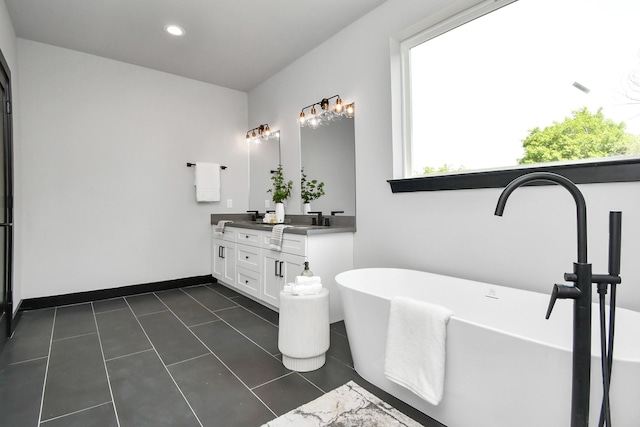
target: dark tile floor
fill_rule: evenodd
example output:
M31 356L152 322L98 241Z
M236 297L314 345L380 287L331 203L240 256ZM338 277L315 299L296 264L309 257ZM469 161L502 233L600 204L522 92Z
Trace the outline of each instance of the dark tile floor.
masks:
M426 416L366 382L354 371L343 321L331 325L331 343L325 367L305 374L284 369L277 346L278 320L277 313L219 284L211 284L62 307L24 312L14 335L7 343L0 357L0 425L21 427L160 426L193 426L256 427L352 380L426 426L442 426Z

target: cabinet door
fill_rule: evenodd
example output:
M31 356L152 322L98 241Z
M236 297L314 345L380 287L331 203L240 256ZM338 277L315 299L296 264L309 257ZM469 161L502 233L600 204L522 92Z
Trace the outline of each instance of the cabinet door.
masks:
M284 278L284 274L282 274L281 254L273 251L263 250L262 263L261 286L261 299L276 307L279 307L279 293L285 283L281 282Z
M212 255L212 273L213 277L230 285L235 286L235 244L221 240L215 239L213 240Z
M294 282L296 276L300 274L304 266L305 257L267 250L263 250L263 265L261 286L261 298L272 305L279 307L279 294L285 284L289 282Z
M283 254L283 262L284 260L283 268L284 270L282 274L284 276L282 284L295 282L295 277L299 275L303 271L304 267L305 257L301 256L287 254Z
M223 281L229 285L236 286L235 280L236 270L235 257L236 245L233 243L226 242L223 252L224 261L225 265L225 269Z
M221 249L224 245L223 241L219 239L212 239L212 255L211 264L212 276L218 280L222 280L224 273L224 259L222 256L222 249Z

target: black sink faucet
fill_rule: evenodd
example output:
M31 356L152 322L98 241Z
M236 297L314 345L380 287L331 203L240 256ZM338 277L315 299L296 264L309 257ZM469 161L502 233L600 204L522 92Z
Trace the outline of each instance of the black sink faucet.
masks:
M321 211L310 211L309 214L316 214L317 216L317 218L312 218L312 225L323 225L323 215Z
M573 344L572 389L571 427L588 427L590 389L591 347L591 295L592 271L591 264L587 264L587 239L586 204L582 194L575 184L563 176L547 172L534 172L517 178L507 185L500 196L495 211L495 215L502 216L508 198L515 189L533 181L547 181L561 185L570 192L576 202L577 226L577 251L578 259L574 266L574 273L565 275L565 279L575 281L575 286L555 285L547 317L550 313L556 298L569 298L574 299Z
M258 210L248 210L245 212L250 213L252 213L252 217L251 221L256 221L261 218Z

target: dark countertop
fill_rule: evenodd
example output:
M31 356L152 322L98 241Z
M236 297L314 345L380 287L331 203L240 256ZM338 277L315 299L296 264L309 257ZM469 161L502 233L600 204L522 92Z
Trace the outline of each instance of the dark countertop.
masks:
M284 229L285 233L304 235L333 234L331 233L356 232L355 217L343 216L333 216L329 217L333 224L329 226L323 226L311 225L311 219L315 217L312 215L288 215L285 220L285 225L289 225L293 226ZM217 224L221 220L230 220L234 223L227 223L225 227L230 227L243 228L257 230L271 231L275 224L270 224L259 222L251 221L251 214L211 214L211 225Z

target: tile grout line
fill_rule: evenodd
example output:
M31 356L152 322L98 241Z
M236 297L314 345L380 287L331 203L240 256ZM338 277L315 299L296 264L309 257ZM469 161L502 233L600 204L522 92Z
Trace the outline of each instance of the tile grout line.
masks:
M118 416L118 412L115 401L107 367L105 358L104 351L98 325L95 311L93 301L91 305L92 312L97 335L100 347L103 364L103 366L107 381L115 415L117 424L118 427L120 427L120 421Z
M123 355L114 357L107 359L105 357L105 362L110 362L116 360L122 359L123 358L132 356L140 354L145 352L152 351L154 350L151 348L149 348L149 349L137 351L132 353L130 353Z
M207 353L204 354L196 356L183 360L171 363L166 365L167 368L175 366L179 364L188 362L204 357L211 355Z
M95 334L95 332L89 332L87 333L81 334L72 336L55 339L51 340L57 342L58 342L71 339L87 336Z
M219 322L221 319L218 318L213 320L201 323L192 325L188 327L196 327L205 325L217 322Z
M49 357L47 356L40 356L42 357L38 357L30 359L25 360L21 360L14 362L7 363L6 366L13 366L31 362L43 359L47 359Z
M42 424L42 416L44 401L47 380L50 362L51 351L52 347L53 339L54 332L58 308L57 310L57 306L54 310L54 314L51 328L51 332L46 366L42 389L40 407L38 417L38 425Z
M287 373L278 377L272 379L263 383L257 385L251 388L251 390L253 390L263 386L279 380L286 377L296 373L295 371L291 371Z
M102 406L103 406L113 402L109 401L78 410L65 414L51 418L41 422L41 424L45 424L52 421L56 420L72 415L84 412Z
M165 370L173 382L197 421L200 426L204 427L198 416L186 397L173 376L162 358L159 354L155 346L141 323L125 297L125 301L134 315L134 317L153 349ZM151 293L156 298L163 304L166 305L155 293ZM175 316L171 310L167 310L170 312ZM168 311L166 310L161 312Z
M161 301L176 318L179 322L183 324L192 335L224 366L245 388L252 394L277 418L277 414L247 385L224 361L223 361L196 335L162 300L158 297ZM228 325L237 332L240 333L223 319L220 320ZM193 299L199 304L202 305L201 303L189 295ZM268 354L270 354L260 347L263 350ZM210 310L205 307L205 309ZM243 334L240 335L244 336Z
M129 308L132 312L136 318L148 316L160 313L166 312L168 310L161 310L153 312L140 314L141 315L137 315L134 310L130 307ZM157 299L157 296L156 297Z
M103 311L95 312L95 307L94 309L94 313L97 315L105 314L128 309L128 307L123 307L121 308L117 308ZM92 303L95 303L95 301L92 301ZM123 299L124 299L124 297L120 297Z
M328 393L328 391L326 391L321 388L312 381L303 375L299 372L297 372L299 375L301 377L306 381L315 387L319 390L324 394Z

